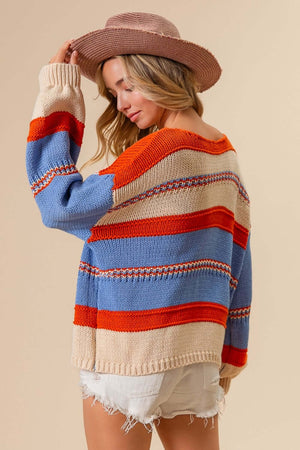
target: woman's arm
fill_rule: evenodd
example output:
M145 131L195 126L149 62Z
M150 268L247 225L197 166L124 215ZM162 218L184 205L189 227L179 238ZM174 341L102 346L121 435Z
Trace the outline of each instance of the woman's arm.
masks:
M50 61L48 65L42 67L39 76L40 91L36 101L29 131L26 156L27 172L32 191L40 210L44 224L49 227L58 228L73 234L85 240L89 237L91 227L103 216L112 205L112 197L113 175L92 175L83 181L82 177L75 166L81 146L83 136L85 119L85 107L80 85L80 72L75 52L68 56L68 49L71 41L67 41Z
M222 357L222 366L220 371L221 383L226 393L230 385L230 380L234 377L238 375L247 363L247 353L249 333L249 324L250 310L252 298L252 269L250 243L250 234L244 255L237 286L232 298L229 310L223 350Z

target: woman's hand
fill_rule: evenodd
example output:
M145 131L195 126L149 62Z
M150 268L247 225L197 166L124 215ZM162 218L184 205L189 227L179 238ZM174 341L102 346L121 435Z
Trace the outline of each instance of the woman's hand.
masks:
M78 55L77 51L70 52L69 48L73 40L73 39L70 40L66 41L60 48L55 56L53 56L49 62L49 64L54 63L78 64L77 59Z

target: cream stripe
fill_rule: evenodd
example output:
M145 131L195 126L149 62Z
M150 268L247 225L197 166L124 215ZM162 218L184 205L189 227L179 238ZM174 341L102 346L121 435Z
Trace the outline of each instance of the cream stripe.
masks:
M228 363L226 363L222 365L220 372L220 377L223 378L233 378L237 376L247 365L247 363L243 366L240 367L232 365Z
M239 176L239 169L235 151L228 151L220 155L213 155L196 151L185 149L175 152L168 156L151 168L137 179L125 186L116 190L114 193L115 206L155 186L167 181L187 177L191 177L229 170L234 172Z
M83 96L80 87L80 76L79 69L75 66L61 64L56 64L44 65L39 73L40 91L35 104L32 119L48 116L54 112L66 111L73 115L78 120L83 123L85 122L85 108Z
M80 367L87 370L92 370L94 365L95 358L96 352L96 329L90 327L73 325L71 363L78 367L78 358L80 361Z
M124 375L144 375L159 372L186 365L201 362L214 362L221 366L221 358L225 329L219 324L207 322L196 322L171 327L139 332L117 332L101 329L96 330L96 361L91 356L93 352L89 338L88 327L74 326L74 341L71 363L77 367L84 368L90 371L95 361L96 371ZM79 340L88 341L80 345Z
M171 215L176 215L190 213L217 206L223 206L227 208L235 214L235 220L244 227L250 229L249 206L238 193L238 189L235 182L226 182L216 182L207 186L198 186L167 191L157 194L111 212L102 217L97 223L97 225L104 225L135 220Z
M34 108L32 119L49 116L51 114L55 112L68 112L74 116L78 120L84 124L85 118L85 113L80 94L70 90L69 87L65 87L63 94L64 98L58 98L59 95L62 95L61 91L57 88L53 88L49 93L41 93L38 98ZM52 96L56 96L58 100L53 104L51 101ZM70 96L74 96L71 101Z

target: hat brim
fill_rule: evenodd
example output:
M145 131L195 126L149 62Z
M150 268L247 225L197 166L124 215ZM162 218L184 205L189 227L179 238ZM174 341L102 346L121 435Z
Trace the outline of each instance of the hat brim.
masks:
M73 41L70 47L71 51L78 50L78 61L82 74L90 80L95 81L95 74L99 63L111 57L126 54L146 54L165 57L184 64L190 68L195 74L199 93L207 90L217 82L221 74L221 68L215 57L206 49L196 44L182 39L142 30L126 28L115 28L111 27L90 32Z

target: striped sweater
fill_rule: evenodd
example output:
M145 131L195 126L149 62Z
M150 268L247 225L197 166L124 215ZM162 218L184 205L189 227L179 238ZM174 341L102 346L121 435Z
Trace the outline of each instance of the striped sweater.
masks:
M199 362L214 362L220 366L221 377L228 380L237 375L246 364L251 296L251 275L249 199L241 178L236 152L225 135L217 141L209 140L187 130L163 128L145 137L124 151L111 166L83 180L76 167L83 136L85 117L84 102L80 87L80 71L77 65L55 63L42 67L39 77L40 89L30 124L26 157L29 182L45 225L71 233L85 241L79 268L74 314L71 363L78 368L122 375L145 375Z

